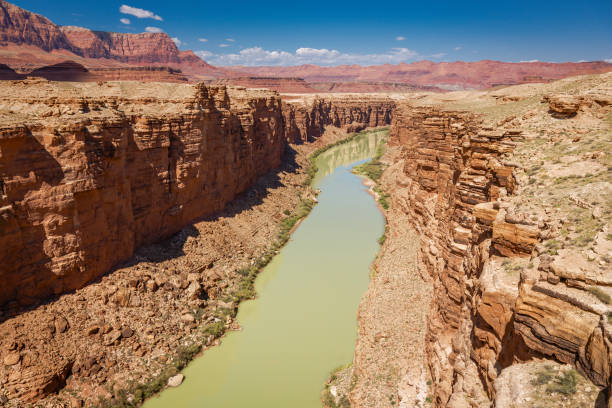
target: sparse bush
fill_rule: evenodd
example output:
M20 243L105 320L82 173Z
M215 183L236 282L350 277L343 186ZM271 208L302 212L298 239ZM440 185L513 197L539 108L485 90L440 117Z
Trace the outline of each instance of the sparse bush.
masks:
M546 392L551 393L558 393L563 395L568 396L575 394L576 390L577 380L577 372L573 369L563 373L555 378L553 382L546 387Z
M214 337L212 338L217 338L221 336L225 330L225 326L223 321L219 321L210 324L203 328L202 333L207 337L212 335Z
M594 286L590 286L587 290L601 301L604 303L608 304L612 304L612 300L611 296L598 287Z

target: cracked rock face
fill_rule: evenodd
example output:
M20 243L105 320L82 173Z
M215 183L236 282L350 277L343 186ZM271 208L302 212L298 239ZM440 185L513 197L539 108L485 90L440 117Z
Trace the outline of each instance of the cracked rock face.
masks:
M572 365L600 389L610 389L612 367L612 335L610 329L608 293L612 277L609 272L598 272L594 266L584 265L567 251L553 258L537 250L540 240L554 236L559 227L546 215L528 217L511 206L507 197L516 193L517 183L513 173L517 165L504 160L503 155L513 151L521 137L521 131L504 128L485 128L475 116L465 112L440 111L434 108L399 105L394 114L389 144L401 148L406 179L401 188L410 192L404 207L410 222L421 237L419 268L432 276L434 293L428 320L427 357L433 388L434 401L437 406L458 407L469 401L470 406L486 406L496 397L494 383L503 368L538 357ZM551 110L576 112L567 100L561 105L561 99L551 99Z
M149 89L140 97L126 97L125 84L74 85L70 92L61 92L51 83L41 82L32 84L26 82L4 86L3 111L19 110L23 116L5 113L0 134L2 184L0 230L0 259L4 266L0 274L4 283L0 291L0 304L16 298L23 305L40 298L78 288L106 272L114 265L129 258L137 247L174 233L195 218L207 215L219 210L263 174L279 165L284 145L283 122L278 95L270 92L233 90L222 87L187 86L174 90L168 85L158 85L172 94L165 98L155 97L155 86ZM119 299L120 304L130 299Z

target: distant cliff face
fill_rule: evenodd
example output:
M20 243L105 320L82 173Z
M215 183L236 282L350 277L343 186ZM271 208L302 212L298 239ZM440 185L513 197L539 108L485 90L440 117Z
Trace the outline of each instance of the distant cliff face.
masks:
M225 70L213 67L202 60L190 51L181 51L166 33L147 33L133 34L93 31L85 28L70 26L60 27L44 17L22 9L5 1L0 0L0 46L20 46L27 45L37 47L44 51L64 50L70 53L63 56L56 56L57 62L74 57L81 57L86 60L78 62L84 63L101 59L112 60L125 64L136 65L170 66L182 69L186 73L210 78L230 75ZM33 55L23 62L29 65L37 63L31 60Z
M287 139L294 143L303 143L318 137L323 133L325 126L347 127L351 131L358 131L368 127L386 126L390 124L395 106L395 101L388 98L366 97L354 97L350 98L333 98L329 99L315 98L310 104L300 100L283 103L283 113L285 120L285 130Z
M125 63L146 65L147 64L179 64L181 60L178 48L166 33L150 33L130 34L93 31L79 27L66 26L60 29L65 34L68 41L78 49L80 54L88 58L108 58L117 60Z
M367 66L347 65L328 67L313 65L289 66L235 67L235 69L261 76L294 77L304 78L308 82L337 83L344 82L357 82L353 89L358 89L359 82L383 81L389 83L406 83L415 86L430 86L448 89L485 88L502 84L516 84L534 82L544 82L575 75L602 73L612 71L612 64L601 61L578 63L547 63L543 62L525 63L514 63L486 60L474 62L441 62L421 61L408 64L404 63ZM385 89L380 85L380 89Z
M50 51L58 49L74 50L72 45L59 27L43 16L24 10L12 4L2 0L0 3L0 44L10 43L20 45L34 45L46 51Z

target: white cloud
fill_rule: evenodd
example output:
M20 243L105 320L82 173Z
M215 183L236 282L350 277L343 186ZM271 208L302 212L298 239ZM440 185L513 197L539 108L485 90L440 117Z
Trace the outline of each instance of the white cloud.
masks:
M431 57L435 59L443 58L446 54L447 53L435 53L437 54L432 54Z
M604 59L603 61L608 63L612 63L612 58L608 59Z
M212 52L204 50L200 51L197 51L194 53L200 57L200 58L205 59L206 59L211 56L214 55Z
M224 40L230 42L235 42L235 39L231 38L227 38L227 39Z
M306 48L299 48L294 53L278 50L266 50L259 47L254 47L241 50L237 53L221 54L215 54L208 51L199 51L195 53L215 65L243 65L247 66L268 65L298 65L305 64L336 65L349 64L372 65L388 63L398 63L416 59L421 56L415 51L404 48L393 48L386 52L371 54L355 54L343 53L337 50Z
M138 18L151 18L159 21L163 21L162 17L159 16L150 11L126 5L122 5L119 9L120 13L125 14L132 15Z
M229 44L222 43L218 45L218 46L222 48L232 46Z
M178 47L182 44L184 43L177 37L172 37L171 39L176 45Z
M405 37L401 36L396 37L396 40L399 41L404 41L405 39Z
M146 32L153 33L163 33L163 30L161 28L157 27L146 27L145 30Z
M520 63L533 63L540 62L539 60L535 59L531 60L524 60L518 62Z
M202 42L206 42L209 40L205 38L199 38L198 41Z
M462 47L460 46L458 46L453 49L456 51L458 51L462 49Z
M121 17L120 22L126 25L128 25L132 22L127 18L122 18Z

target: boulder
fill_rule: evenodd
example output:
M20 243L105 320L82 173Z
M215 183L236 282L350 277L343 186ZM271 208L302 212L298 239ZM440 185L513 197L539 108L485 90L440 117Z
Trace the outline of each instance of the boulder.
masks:
M176 375L169 378L167 384L170 387L178 387L182 383L184 379L184 375L179 373L179 374Z

